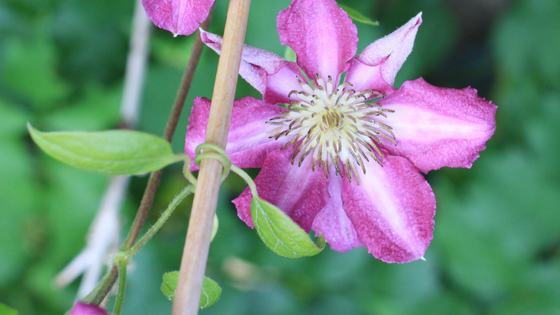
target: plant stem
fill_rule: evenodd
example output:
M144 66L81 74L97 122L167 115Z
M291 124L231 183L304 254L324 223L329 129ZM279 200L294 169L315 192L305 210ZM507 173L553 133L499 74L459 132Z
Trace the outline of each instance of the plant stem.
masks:
M168 206L168 207L162 214L156 222L128 252L129 256L132 257L154 236L165 223L172 214L178 205L189 195L194 192L195 189L194 186L189 185L182 190L172 201Z
M222 170L222 163L213 159L204 159L201 164L190 218L185 247L183 253L178 284L172 310L172 315L193 315L198 313L201 291L209 250L213 221L216 209ZM205 142L214 144L224 148L226 144L238 76L250 5L250 0L230 0L223 40L221 55L219 61L206 135Z
M118 272L118 266L113 264L111 268L90 294L85 297L81 301L88 304L99 305L103 301L106 296L111 290L117 278Z
M126 289L126 283L127 269L128 259L119 259L118 264L118 288L117 295L114 308L113 313L117 315L120 315L123 307Z
M177 126L184 104L187 95L198 63L200 59L201 52L204 45L198 32L191 36L195 36L195 42L192 49L190 58L186 68L164 132L164 137L167 141L171 142L173 136ZM162 175L162 169L151 174L140 205L130 231L120 251L129 250L136 243L150 209ZM118 268L114 265L93 292L83 300L87 302L98 305L111 290L118 277ZM206 21L201 24L201 28L207 29L213 12L212 7Z
M191 184L182 190L173 200L157 221L135 245L128 251L118 253L116 257L118 269L118 289L113 314L120 315L123 307L125 296L126 286L127 266L131 258L154 236L165 223L180 203L190 194L194 192L195 188Z
M258 198L258 195L256 185L250 176L244 171L238 167L234 165L231 165L231 171L232 171L242 178L247 183L250 188L253 198Z

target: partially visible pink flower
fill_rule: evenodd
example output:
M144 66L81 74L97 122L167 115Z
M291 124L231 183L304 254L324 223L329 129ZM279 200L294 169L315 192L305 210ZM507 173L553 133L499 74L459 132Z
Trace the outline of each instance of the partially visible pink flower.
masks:
M294 0L288 9L280 12L277 21L281 43L290 46L297 54L297 63L289 62L274 54L251 46L245 46L240 71L241 76L263 94L263 101L248 97L235 101L226 151L235 165L244 168L263 168L255 180L259 196L280 208L305 230L321 233L333 249L342 252L364 245L374 257L387 262L407 262L422 258L432 238L436 203L432 189L419 171L426 173L442 167L470 167L494 132L496 106L491 102L477 96L477 91L470 87L459 90L432 86L421 78L405 82L399 90L393 87L395 76L411 51L418 28L422 21L419 14L393 33L376 41L355 57L358 41L356 28L346 13L332 0ZM185 152L192 157L196 146L204 141L210 105L210 99L196 98L187 132ZM250 209L251 194L247 188L234 202L243 221L253 228ZM202 40L219 54L221 48L221 37L202 31ZM289 103L288 109L273 104ZM341 76L346 71L342 84Z
M141 0L147 14L150 19L158 27L172 32L175 36L180 35L190 35L199 28L199 24L205 21L215 0Z
M105 310L97 306L83 303L84 302L76 302L74 306L68 315L110 315Z

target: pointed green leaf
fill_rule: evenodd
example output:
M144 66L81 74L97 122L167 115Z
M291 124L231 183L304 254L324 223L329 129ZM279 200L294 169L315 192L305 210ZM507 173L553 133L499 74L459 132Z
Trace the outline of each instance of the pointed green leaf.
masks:
M219 226L219 221L217 216L215 213L213 224L212 232L211 237L211 241L212 241L217 233Z
M202 291L200 299L200 309L206 308L212 305L217 302L221 295L222 290L217 283L208 277L204 277ZM164 274L162 283L161 288L162 293L170 300L174 300L175 292L177 286L179 275L179 271L173 271Z
M294 51L291 47L287 46L286 47L284 55L284 59L285 59L288 61L296 62L297 57Z
M40 132L28 124L28 129L34 141L43 151L54 158L78 169L112 175L131 175L152 172L182 159L173 154L170 144L162 138L145 133L127 130L116 130L96 132L85 132L81 131L71 132Z
M278 255L290 258L296 258L315 255L322 251L325 245L324 237L320 236L316 245L311 239L307 233L288 216L275 206L259 198L253 197L251 204L251 213L254 224L260 237L267 246Z
M18 315L18 312L15 310L1 303L0 304L0 315Z
M347 12L349 17L353 19L354 21L369 25L378 26L380 22L374 21L373 21L363 15L358 11L347 6L340 4L338 4L338 6Z

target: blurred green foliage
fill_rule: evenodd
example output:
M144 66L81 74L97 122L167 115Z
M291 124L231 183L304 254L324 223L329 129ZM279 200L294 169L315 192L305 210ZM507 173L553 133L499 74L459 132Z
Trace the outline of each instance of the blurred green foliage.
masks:
M481 1L405 0L380 1L339 0L381 24L377 27L357 23L360 39L359 50L423 10L423 22L412 54L397 77L397 84L422 76L434 85L459 88L470 85L498 105L496 134L471 170L445 169L428 174L438 201L434 238L424 261L391 266L374 259L362 248L342 254L327 249L317 256L295 260L278 257L267 249L254 232L238 219L230 201L244 189L243 181L231 175L226 182L219 201L220 229L211 247L207 274L223 288L221 300L201 313L208 314L560 314L560 141L556 138L560 131L560 3L556 0L502 0L502 7L476 6ZM85 246L85 236L108 180L105 176L74 170L48 157L31 144L24 125L27 120L42 130L102 130L119 126L119 105L134 1L20 0L0 0L0 302L18 310L20 314L63 314L72 304L78 283L62 290L53 285L53 277ZM134 259L135 269L130 273L124 314L168 314L171 304L160 291L162 273L178 269L192 197L187 199L162 230ZM174 38L166 31L154 30L139 129L161 136L192 42L192 38ZM287 7L290 1L253 1L246 43L283 55L285 50L277 40L275 14ZM173 145L175 153L182 150L189 109L195 95L210 97L217 64L217 55L205 49ZM162 209L186 183L177 167L167 168L148 221L154 222ZM130 225L147 179L135 177L122 216L123 232ZM458 3L466 3L478 16L490 17L485 21L473 21L484 28L471 33ZM218 0L210 32L222 33L227 5L226 0ZM247 84L240 80L237 96L260 95Z

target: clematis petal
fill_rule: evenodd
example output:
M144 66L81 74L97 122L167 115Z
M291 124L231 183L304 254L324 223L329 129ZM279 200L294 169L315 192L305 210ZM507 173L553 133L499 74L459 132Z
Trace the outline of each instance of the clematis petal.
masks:
M160 28L170 31L175 35L190 35L198 29L200 23L205 21L215 0L141 0L147 15L154 24Z
M374 42L367 47L355 58L352 61L345 80L353 84L352 90L361 91L369 89L387 94L393 91L393 85L397 73L411 52L418 29L422 21L421 17L422 13L420 13L410 20L404 25L392 33Z
M333 168L331 171L328 191L330 195L330 199L326 206L317 214L311 228L316 232L321 233L326 240L330 245L331 249L341 252L345 252L354 248L363 246L359 240L355 229L342 207L341 190L341 184L342 178L336 176Z
M231 158L233 164L241 168L255 168L262 167L266 157L269 152L278 149L287 142L286 137L282 137L277 140L269 138L276 133L275 130L278 126L266 124L269 119L280 115L283 108L279 106L265 104L260 100L250 97L246 97L234 101L230 126L226 148L226 152ZM192 113L189 119L190 124L187 127L185 153L194 159L196 147L205 141L205 137L211 103L210 99L197 97L192 108ZM193 162L192 170L198 169Z
M263 94L263 100L270 104L289 103L288 94L293 90L301 90L301 86L297 82L296 77L304 78L301 74L298 66L294 62L290 62L271 52L247 45L245 45L243 51L239 74L250 84L256 89ZM201 30L201 37L203 42L209 47L219 54L221 53L222 39L220 36Z
M327 203L329 198L327 191L328 181L321 169L312 171L311 167L312 159L305 159L302 165L298 168L297 163L291 164L291 160L293 152L290 148L269 153L259 174L255 180L259 197L273 204L290 216L300 227L309 232L316 215ZM238 211L238 215L249 227L254 228L251 216L250 204L252 196L248 187L240 196L233 201Z
M82 302L75 302L74 306L68 315L106 315L110 314L108 313L103 309L97 306L93 305L86 304Z
M485 149L485 142L491 138L495 130L495 115L497 107L492 102L478 96L476 89L468 87L461 90L435 87L420 78L416 80L405 82L401 88L380 101L384 108L391 109L396 113L390 113L387 118L380 117L376 118L392 127L396 138L396 147L385 140L383 145L391 154L406 157L421 171L425 173L445 166L450 167L463 167L470 168L472 164L479 156L479 152Z
M296 52L298 65L304 70L308 77L313 79L319 73L326 82L327 76L331 76L333 80L337 80L340 74L348 69L348 62L356 53L358 40L356 27L345 11L338 7L334 0L294 0L287 9L280 12L277 19L278 33L282 44L290 46Z
M342 201L343 207L357 232L358 237L361 242L375 258L390 263L401 263L408 262L422 258L433 236L433 231L436 202L432 189L424 178L408 160L402 157L386 155L382 167L374 161L365 162L366 174L360 173L360 185L354 179L351 183L346 180L342 180Z

